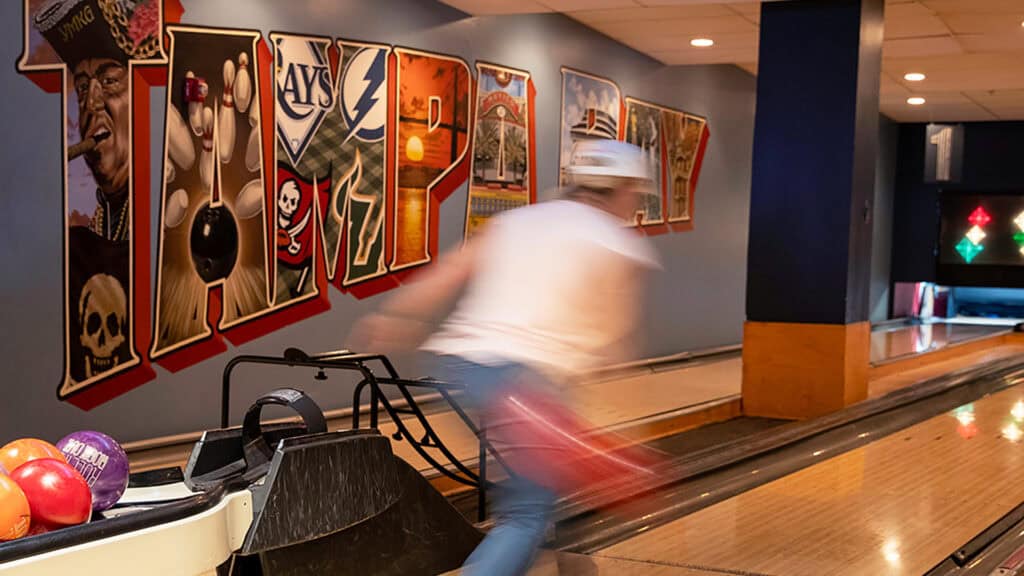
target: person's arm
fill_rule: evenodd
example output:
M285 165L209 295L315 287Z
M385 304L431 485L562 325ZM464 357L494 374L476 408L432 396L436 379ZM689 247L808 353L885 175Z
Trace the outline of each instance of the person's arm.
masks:
M473 273L479 242L474 240L442 256L433 266L429 266L413 277L410 284L384 301L379 310L380 314L428 322L437 312L456 297L466 285Z
M357 322L348 339L348 347L362 351L385 353L406 350L414 347L422 341L434 316L452 302L464 288L473 274L480 250L481 238L475 238L461 247L452 250L414 276L412 282L387 298L376 312Z

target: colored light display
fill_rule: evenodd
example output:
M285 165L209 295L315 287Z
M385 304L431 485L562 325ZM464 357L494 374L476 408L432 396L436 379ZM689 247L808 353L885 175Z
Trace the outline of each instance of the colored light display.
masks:
M985 248L981 243L987 235L982 228L993 219L982 206L978 206L967 219L973 226L969 229L964 238L955 247L966 263L970 264Z
M956 249L968 264L972 262L984 249L983 246L973 243L969 238L965 237L956 245Z
M974 244L979 244L986 236L985 232L978 226L976 225L967 232L966 237Z
M1013 287L1024 287L1024 190L993 193L976 193L964 191L943 191L940 196L940 212L941 216L936 279L941 283L960 286ZM1024 431L1024 420L1020 427Z
M985 211L983 207L978 206L968 219L970 223L978 227L983 227L989 223L993 218Z

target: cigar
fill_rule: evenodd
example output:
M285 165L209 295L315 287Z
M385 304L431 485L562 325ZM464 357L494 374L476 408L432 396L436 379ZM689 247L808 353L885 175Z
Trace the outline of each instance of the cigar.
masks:
M98 137L90 137L80 142L69 147L67 153L68 161L74 160L74 159L95 149L99 143L110 137L109 132Z

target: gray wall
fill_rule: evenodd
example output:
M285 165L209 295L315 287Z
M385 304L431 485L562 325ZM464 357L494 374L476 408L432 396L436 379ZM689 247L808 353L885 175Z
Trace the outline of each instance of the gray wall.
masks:
M537 88L537 164L541 201L556 183L562 64L608 76L618 82L624 93L706 116L712 133L696 198L695 231L662 235L653 239L667 269L652 283L643 354L648 356L739 342L742 331L755 79L732 66L667 67L559 15L472 18L430 0L185 0L185 23L308 33L390 43L459 55L469 61L486 60L531 71ZM220 372L227 358L236 353L278 353L290 344L313 350L336 349L352 321L372 309L378 298L359 301L331 289L332 310L172 375L157 366L158 378L88 413L57 401L54 394L62 371L61 284L60 97L45 94L13 70L21 49L21 2L6 0L0 7L4 30L0 58L5 61L3 111L8 136L0 159L7 183L15 184L2 197L0 257L7 271L1 307L9 328L1 340L0 356L6 361L4 407L0 425L0 440L26 435L55 439L72 430L89 427L105 430L124 441L211 428L218 419ZM280 384L306 387L326 409L347 406L352 385L337 378L315 385L305 372L246 369L240 372L236 415L255 393ZM458 241L463 227L466 190L464 185L442 205L440 243L443 248ZM153 89L153 206L158 205L164 90ZM415 374L420 368L408 361L403 364Z
M899 125L886 117L880 116L879 128L873 220L873 229L869 316L871 322L880 322L889 318L890 304L893 215L896 170L898 154L899 132Z

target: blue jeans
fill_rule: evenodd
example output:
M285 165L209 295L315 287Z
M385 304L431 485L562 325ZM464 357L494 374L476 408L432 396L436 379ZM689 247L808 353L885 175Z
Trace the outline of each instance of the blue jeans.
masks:
M496 524L464 564L463 575L514 576L527 573L544 538L556 497L552 491L529 480L513 474L510 479L500 485L493 510L496 517ZM438 358L440 380L466 385L466 399L470 408L478 410L486 407L494 396L509 379L526 368L513 362L491 366L476 364L454 356L442 356Z

